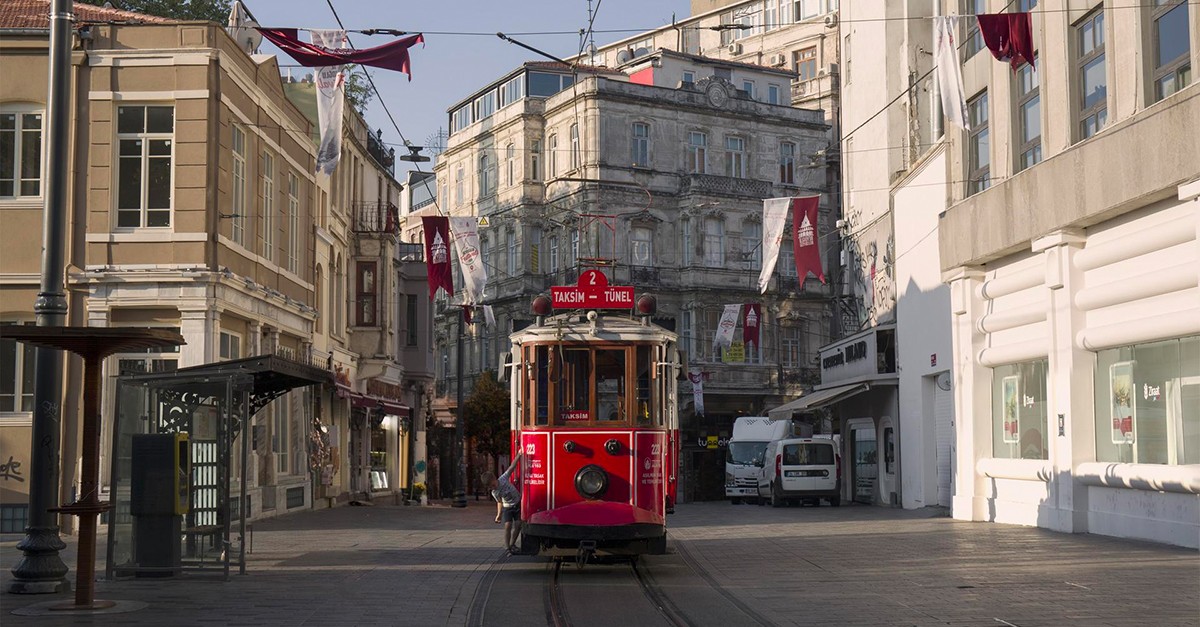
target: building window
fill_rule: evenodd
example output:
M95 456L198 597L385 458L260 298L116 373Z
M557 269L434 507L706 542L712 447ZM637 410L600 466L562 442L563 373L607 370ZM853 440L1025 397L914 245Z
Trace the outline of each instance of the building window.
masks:
M233 241L240 246L246 246L246 133L236 124L232 126L233 132L232 144L233 150L233 196L230 200L230 211L233 215L231 224Z
M287 269L293 273L299 273L299 261L300 249L299 236L300 232L299 219L299 178L295 173L289 172L288 177L288 236Z
M970 128L969 135L968 176L968 196L987 189L990 185L990 149L988 119L988 99L987 92L985 91L968 102L968 111Z
M892 427L888 427L883 430L883 453L885 468L885 472L889 474L895 474L894 464L895 460L895 452L894 431Z
M376 326L377 284L377 273L376 261L358 261L357 266L357 288L356 307L357 317L356 322L357 326Z
M635 167L649 167L648 155L649 149L649 125L644 123L637 122L632 124L631 149L631 165Z
M0 412L28 412L33 410L35 346L11 339L0 338ZM3 324L13 324L15 321L4 321Z
M455 204L460 206L463 202L463 195L465 179L465 172L464 168L461 164L456 168L455 183Z
M406 346L413 347L418 345L419 322L418 315L418 296L409 294L405 297L406 303L406 323L407 327L406 334Z
M551 273L556 273L559 268L559 245L557 235L549 238L548 246L549 252L549 264L548 271Z
M779 145L779 182L782 184L791 185L795 183L795 163L796 145L791 142L781 142Z
M555 177L558 173L558 156L557 154L558 142L556 134L551 134L548 139L547 146L549 162L549 177Z
M41 195L42 140L43 113L39 112L7 110L0 112L0 198L37 197Z
M0 533L23 533L25 528L28 524L28 504L5 504L0 506ZM22 474L20 470L15 471L10 469L13 474Z
M262 162L262 226L263 232L261 237L262 245L262 254L268 262L274 262L275 234L276 230L274 206L274 158L269 152L264 152Z
M781 97L781 90L779 85L769 84L768 86L767 103L777 105L782 104Z
M1096 459L1103 462L1180 465L1200 464L1200 335L1182 338L1098 351L1094 375Z
M1048 459L1047 417L1048 413L1047 388L1048 359L1043 359L993 368L992 405L993 457L1007 459Z
M727 136L726 139L726 176L737 178L746 178L746 163L745 142L744 138Z
M495 112L496 104L496 91L490 91L474 100L475 120L483 120L489 117Z
M776 270L780 276L793 278L797 277L797 272L793 248L793 243L791 237L784 237L784 241L781 244L777 263Z
M1030 12L1037 4L1037 0L1018 0L1017 5L1017 12Z
M762 224L757 222L743 222L743 247L742 260L750 263L750 269L756 271L761 269L762 259Z
M567 262L571 265L575 265L579 257L580 234L578 230L573 230L571 236L570 258Z
M541 175L540 165L542 142L538 140L531 143L530 150L530 175L529 180L536 181L541 181Z
M755 99L755 84L751 81L745 80L747 81L743 81L743 85L742 89L746 94L749 99Z
M785 326L780 328L780 345L782 366L788 368L799 368L805 365L803 358L803 328L796 326Z
M486 152L480 155L478 164L479 194L480 199L490 196L493 190L492 173L492 166L490 158Z
M1018 171L1023 170L1042 161L1039 76L1035 68L1026 63L1019 68L1016 77L1017 83L1018 137Z
M546 97L551 96L569 87L573 84L574 80L573 76L569 74L558 74L538 72L529 72L528 77L527 93L531 96L539 96Z
M851 42L851 36L849 33L844 36L843 45L841 56L843 81L845 84L849 84L851 80L851 50L850 46Z
M516 276L518 263L518 247L517 234L514 230L507 233L507 259L506 266L508 277Z
M695 316L692 310L682 310L680 313L680 344L686 352L688 361L693 361L699 358L696 348L700 345L697 329L695 327Z
M798 75L798 81L807 81L817 78L817 51L816 47L808 47L793 53L793 61L794 69Z
M451 133L457 132L469 126L472 122L472 109L471 105L464 105L452 113L451 118Z
M505 148L506 166L506 184L511 187L515 182L515 146L510 142Z
M1080 139L1089 138L1105 126L1107 114L1107 83L1105 57L1104 15L1103 9L1099 9L1083 19L1076 27L1079 54L1076 66L1077 67L1080 93L1079 108L1079 125Z
M810 19L819 15L822 13L822 5L825 0L793 0L795 21L800 21Z
M220 360L235 360L242 358L242 336L228 331L220 331L218 356Z
M686 267L692 265L694 252L691 228L691 221L687 218L680 219L681 243L681 259L682 265Z
M574 170L580 167L581 163L580 154L580 141L578 124L572 124L570 128L570 169Z
M688 137L688 171L692 173L706 173L706 157L707 137L705 133L699 132L689 132Z
M173 130L174 112L173 106L120 106L118 110L117 130L118 160L117 227L171 227Z
M964 0L962 13L965 17L962 21L966 26L966 34L963 40L963 61L969 59L985 47L977 19L971 19L978 14L987 14L987 0Z
M523 98L524 94L524 75L522 74L511 79L499 87L500 99L500 108L505 107Z
M703 244L704 262L707 267L718 268L725 267L725 247L724 224L723 220L716 218L707 218L704 222L704 240Z
M695 73L691 71L682 71L682 82L689 83L695 83Z
M272 401L273 428L272 449L276 459L276 471L280 474L288 474L290 470L289 462L290 442L290 416L289 407L291 394L285 394Z
M631 229L630 260L631 265L636 266L653 266L653 232L651 228L647 227L634 227Z
M1154 100L1158 101L1186 87L1190 82L1191 71L1189 25L1189 3L1184 0L1154 0L1152 11L1152 33L1154 57Z

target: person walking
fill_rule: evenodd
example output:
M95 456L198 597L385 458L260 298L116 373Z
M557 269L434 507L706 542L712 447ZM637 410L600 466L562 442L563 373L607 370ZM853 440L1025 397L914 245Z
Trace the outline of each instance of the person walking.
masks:
M490 493L497 505L496 523L504 523L506 549L511 554L518 553L517 541L519 537L521 524L520 513L521 490L513 479L512 475L523 453L518 453L509 466L499 478L489 477Z

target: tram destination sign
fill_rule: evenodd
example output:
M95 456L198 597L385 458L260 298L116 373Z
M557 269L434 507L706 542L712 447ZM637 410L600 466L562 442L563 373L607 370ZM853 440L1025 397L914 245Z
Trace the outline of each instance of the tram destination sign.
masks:
M575 286L551 286L552 307L556 309L631 309L634 305L634 288L627 286L610 286L606 276L598 270L587 270L581 274Z

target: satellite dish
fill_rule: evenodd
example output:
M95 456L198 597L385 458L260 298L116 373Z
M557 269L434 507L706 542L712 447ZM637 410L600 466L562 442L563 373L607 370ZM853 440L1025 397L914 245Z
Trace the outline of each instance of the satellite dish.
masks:
M937 376L936 381L938 388L944 391L950 391L952 387L952 379L949 372L942 372Z
M618 64L622 64L628 62L633 58L633 54L627 49L623 49L618 52L616 57Z
M643 56L649 54L649 49L644 47L640 47L633 52L633 57L635 58Z
M262 34L256 29L259 25L249 14L243 4L239 1L234 3L227 24L227 33L249 54L255 54L262 40Z

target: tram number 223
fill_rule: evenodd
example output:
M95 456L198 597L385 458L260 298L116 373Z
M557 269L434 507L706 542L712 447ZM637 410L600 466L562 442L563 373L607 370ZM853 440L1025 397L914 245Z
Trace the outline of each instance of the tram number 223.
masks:
M651 455L661 455L661 443L653 443L651 446Z
M527 443L525 447L525 455L530 456L535 455L535 443Z

